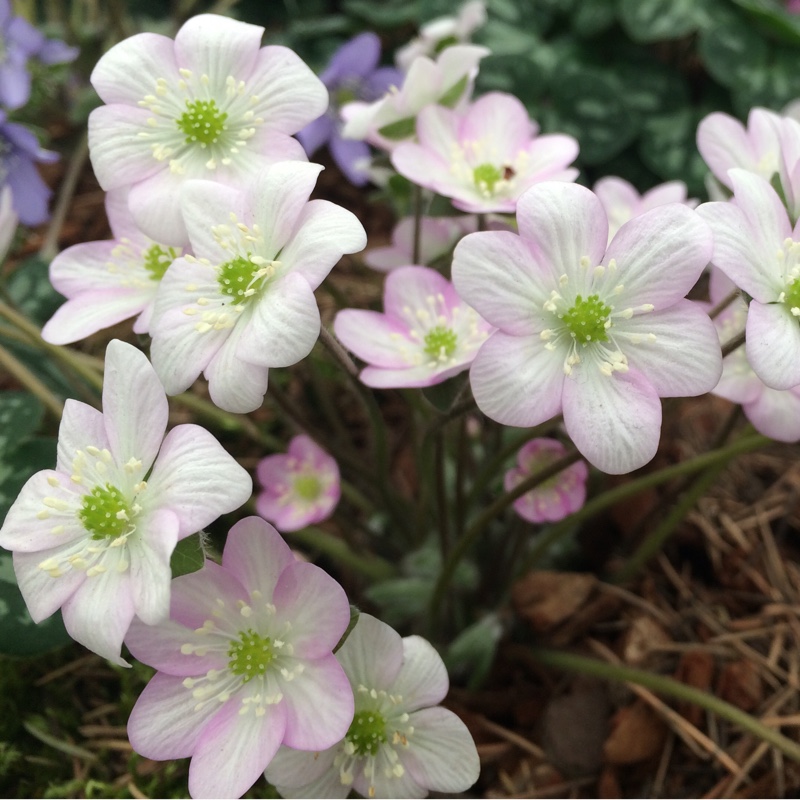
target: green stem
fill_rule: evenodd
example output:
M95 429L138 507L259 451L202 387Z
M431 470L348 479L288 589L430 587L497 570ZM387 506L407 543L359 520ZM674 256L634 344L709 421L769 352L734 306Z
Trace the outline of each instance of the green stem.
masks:
M587 503L578 511L562 520L551 528L538 539L520 568L519 574L526 572L537 563L551 545L569 533L581 522L593 516L608 507L650 488L675 478L695 473L720 462L725 463L739 455L755 450L771 442L771 438L757 434L742 438L728 446L653 472L607 491Z
M545 666L614 681L632 683L701 707L734 724L763 741L768 743L793 760L800 762L800 745L736 707L708 693L668 677L625 666L606 663L599 660L570 653L541 648L519 648L515 652L525 653L524 658Z
M712 320L715 318L740 296L741 292L737 287L731 292L720 302L709 311L709 316Z
M744 344L746 340L746 332L744 331L722 345L722 357L724 358Z
M314 527L307 527L286 536L288 542L297 541L308 547L316 550L374 581L380 581L393 577L396 573L395 566L375 555L364 556L356 554L343 540L321 529Z
M39 399L56 420L60 420L63 413L63 402L33 373L9 351L0 346L0 366L4 367L14 378L32 394Z
M517 499L559 473L581 458L577 449L568 452L561 458L529 476L510 491L505 493L498 498L479 515L455 544L444 563L432 596L430 605L431 617L435 616L458 564L469 549L477 540L492 520L499 515Z
M440 538L440 547L442 559L445 560L449 545L450 533L448 500L446 487L445 474L446 450L444 436L444 432L440 429L434 437L436 505L437 505L438 527Z

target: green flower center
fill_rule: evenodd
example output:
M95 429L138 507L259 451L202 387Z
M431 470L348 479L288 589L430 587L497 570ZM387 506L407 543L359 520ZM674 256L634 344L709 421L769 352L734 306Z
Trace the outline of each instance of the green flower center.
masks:
M784 303L790 311L796 308L800 308L800 280L793 280L786 285L784 292Z
M427 333L424 340L424 351L431 359L442 359L451 357L456 350L458 339L456 334L452 329L441 326L436 326Z
M192 144L199 143L203 148L216 143L226 127L227 113L220 111L215 100L204 100L186 101L186 110L176 121L177 126L186 136L186 144Z
M345 737L355 748L355 754L359 756L375 756L381 744L387 741L385 718L378 711L364 711L356 713Z
M83 497L82 507L78 512L78 516L86 530L90 532L91 538L97 540L117 538L127 532L130 526L131 509L119 489L109 484L103 486L97 486L88 494Z
M143 265L154 281L160 282L168 268L178 255L176 249L172 247L163 248L158 244L153 244L143 255Z
M313 475L299 475L294 480L294 491L303 501L315 501L319 496L322 489L321 483L317 477Z
M475 184L478 189L488 192L491 196L494 192L496 184L503 178L503 174L498 168L493 165L488 163L484 163L473 169L473 179Z
M574 304L562 317L563 321L576 341L582 344L586 344L590 342L608 342L606 327L612 308L601 301L597 294L588 296L585 300L580 294L576 298Z
M219 268L218 281L222 292L230 296L234 305L241 304L256 292L252 285L260 268L247 258L241 256L225 263Z
M260 635L249 629L240 633L239 639L231 643L228 651L229 669L235 675L244 676L243 682L246 683L254 677L264 675L275 658L275 655L271 639Z

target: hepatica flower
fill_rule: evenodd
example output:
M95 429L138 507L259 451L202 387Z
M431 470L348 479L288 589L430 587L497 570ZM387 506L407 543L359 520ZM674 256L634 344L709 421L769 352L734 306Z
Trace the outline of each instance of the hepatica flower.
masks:
M264 28L214 15L199 15L185 22L174 40L158 34L140 33L116 45L101 58L91 76L92 84L107 105L94 110L89 119L89 140L92 162L101 186L106 190L132 184L129 202L137 223L153 240L179 245L184 235L178 196L183 180L202 178L235 186L268 164L287 159L306 159L300 144L289 136L323 113L327 105L327 91L313 73L290 49L278 46L259 47Z
M698 212L710 225L714 233L713 262L738 286L751 296L746 323L746 355L753 369L765 384L773 389L784 390L800 385L800 222L792 226L785 207L772 187L765 179L741 169L730 169L729 175L734 191L735 203L714 202L701 205Z
M267 778L284 797L345 798L353 788L365 798L423 798L432 790L450 795L467 790L478 778L480 765L477 752L468 729L454 713L438 705L447 694L449 681L445 667L435 648L419 636L401 637L388 626L363 612L352 631L336 655L348 677L355 696L355 713L346 734L339 743L324 751L311 753L282 747L265 772Z
M309 354L319 334L319 313L313 292L344 253L356 252L366 245L366 232L352 213L325 200L307 201L322 166L301 162L285 162L274 165L256 176L243 191L206 181L187 182L181 203L194 256L177 258L164 276L157 296L151 328L153 364L169 395L185 391L203 371L208 380L212 400L225 410L246 413L259 407L267 388L269 368L293 365Z
M586 496L586 485L588 470L584 462L578 461L514 501L514 509L524 519L533 523L556 522L575 512L583 506ZM517 458L518 465L505 473L504 486L506 491L510 491L529 476L546 468L551 464L566 455L566 448L557 440L546 438L538 438L528 442L519 450Z
M608 220L599 199L586 188L573 184L548 182L531 187L517 202L518 234L491 231L468 235L455 247L452 277L458 293L498 330L482 345L469 373L474 396L483 413L505 425L534 426L562 412L567 432L586 459L605 472L623 474L647 463L656 453L662 413L658 397L697 395L712 389L721 372L721 354L714 326L703 310L684 298L711 257L712 233L696 213L677 203L656 208L626 223L607 247Z
M520 101L511 95L496 92L483 95L462 114L441 106L429 106L420 112L417 122L417 142L400 143L392 153L392 162L398 172L413 182L452 199L455 207L468 212L513 212L519 196L534 183L545 180L574 180L579 171L567 167L578 155L578 142L572 137L558 134L538 136L538 125L530 120L527 111Z
M343 738L353 718L353 694L346 676L332 652L350 621L350 609L344 590L316 565L298 562L272 525L254 516L238 522L229 532L220 566L210 561L199 571L173 580L170 619L153 628L135 622L125 640L135 657L159 670L136 702L127 726L131 744L141 755L160 760L190 757L189 788L192 797L239 797L259 778L281 744L302 750L321 751Z
M380 38L372 32L365 32L348 41L337 50L327 68L319 77L330 93L330 105L326 113L298 132L297 137L310 157L319 147L327 143L334 160L350 182L358 186L364 186L369 179L364 167L370 161L370 149L366 142L342 138L339 109L349 102L358 101L372 102L383 96L391 87L401 85L403 78L402 73L393 68L378 67L380 56Z
M234 510L249 498L252 486L249 476L207 431L193 424L180 425L164 436L169 411L163 389L145 356L133 347L115 339L107 348L102 413L78 401L67 400L59 432L57 469L38 472L25 484L0 530L0 546L14 551L14 566L19 586L34 621L41 621L61 606L66 628L73 638L107 659L125 665L120 656L121 643L135 614L147 625L165 619L169 609L170 557L177 541L202 529L219 515Z
M334 332L348 349L368 364L359 377L366 385L377 388L420 387L435 385L466 369L491 331L491 326L460 298L451 284L436 271L425 267L409 266L395 269L387 276L384 293L384 313L355 309L346 309L338 313L334 322Z
M46 341L56 344L65 344L77 341L138 314L133 326L134 333L148 334L156 294L163 276L173 260L184 253L184 248L157 243L142 233L134 222L128 207L128 189L113 189L107 194L105 205L113 240L75 244L55 257L50 266L50 279L55 289L68 298L43 328L42 335Z
M265 457L258 463L257 474L262 490L256 500L256 509L260 515L272 523L281 532L295 531L328 518L340 500L340 473L335 460L306 435L293 437L289 445L287 454L277 454Z

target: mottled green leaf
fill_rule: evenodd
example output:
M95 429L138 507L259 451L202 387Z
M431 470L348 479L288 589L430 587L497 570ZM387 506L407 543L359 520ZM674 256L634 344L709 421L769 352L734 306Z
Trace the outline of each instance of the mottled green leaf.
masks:
M179 541L171 556L170 565L173 578L192 573L202 568L205 560L204 535L199 532Z
M19 391L5 391L0 393L0 459L8 455L23 441L33 434L39 426L43 415L43 406L37 398L27 392Z
M707 21L703 0L619 0L619 15L621 23L633 40L641 42L652 42L679 38L694 32L703 23Z
M413 137L416 132L416 117L408 117L389 124L378 129L378 133L385 138L394 141L399 141Z

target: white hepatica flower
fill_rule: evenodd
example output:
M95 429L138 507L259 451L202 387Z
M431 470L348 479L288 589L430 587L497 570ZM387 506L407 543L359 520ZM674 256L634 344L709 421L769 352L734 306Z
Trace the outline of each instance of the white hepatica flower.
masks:
M160 34L140 33L116 45L101 58L91 76L92 84L106 105L94 110L89 118L89 140L92 164L104 190L132 184L129 202L138 225L154 240L168 244L179 244L184 232L178 201L181 182L190 178L204 178L234 185L264 166L285 159L307 160L302 147L291 136L325 111L328 97L323 84L290 49L278 46L259 47L264 28L211 14L195 16L182 26L174 41Z

